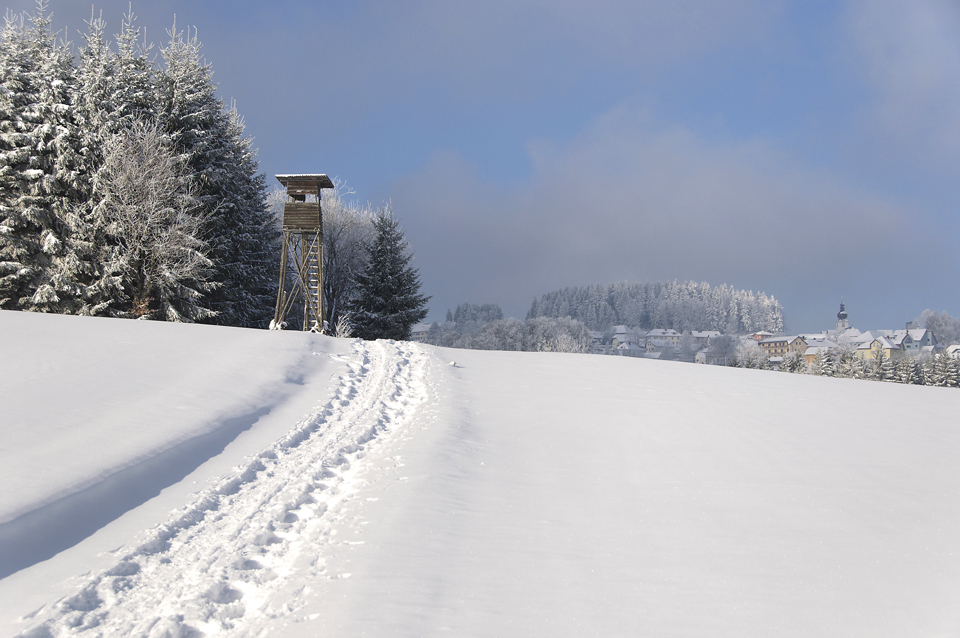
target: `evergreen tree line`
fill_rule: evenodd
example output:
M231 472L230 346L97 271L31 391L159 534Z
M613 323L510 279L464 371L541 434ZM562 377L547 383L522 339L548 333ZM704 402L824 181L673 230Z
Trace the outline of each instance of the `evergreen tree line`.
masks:
M836 354L822 352L807 366L804 356L798 353L784 357L779 369L783 372L812 374L822 376L883 381L907 384L946 387L960 387L960 361L943 352L933 356L905 356L894 359L885 356L881 350L877 359L867 359L850 350ZM737 367L771 369L769 360L759 352L756 356L742 356L730 364Z
M52 35L43 0L34 16L7 16L0 39L0 308L61 313L208 322L228 325L265 327L272 316L276 295L280 233L276 218L266 205L266 187L240 114L216 97L210 65L203 61L200 41L174 29L157 59L128 15L112 48L105 36L105 21L91 18L76 60L69 44Z
M547 317L570 317L583 323L592 330L602 331L613 325L625 325L644 330L657 329L673 329L681 333L690 330L715 330L728 334L744 334L764 330L775 333L783 330L783 311L781 305L771 296L732 288L726 285L712 287L706 283L672 281L656 283L621 283L568 288L548 293L534 300L526 318Z
M448 314L453 320L441 324L433 323L427 337L427 342L439 346L468 349L540 352L588 352L590 344L590 330L581 322L568 318L537 317L521 321L515 318L503 319L499 307L494 304L475 305L471 304L460 304L457 315Z

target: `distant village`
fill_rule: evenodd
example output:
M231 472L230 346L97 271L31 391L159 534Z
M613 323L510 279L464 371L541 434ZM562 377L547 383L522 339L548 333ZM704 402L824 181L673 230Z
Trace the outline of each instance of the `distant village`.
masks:
M570 351L586 352L596 354L691 362L701 364L762 368L794 372L807 371L827 375L827 367L838 371L841 362L847 367L842 376L884 377L881 367L893 369L898 362L905 359L920 362L931 360L942 354L954 361L960 360L960 345L942 345L931 330L910 322L901 329L881 329L862 332L850 325L845 306L841 302L835 327L818 333L778 334L762 330L743 335L733 335L714 330L680 332L673 329L654 329L643 332L624 325L613 326L605 331L589 331L584 328L580 347ZM435 343L428 335L437 334L438 326L422 324L414 327L412 340ZM922 371L912 372L902 365L901 376L922 375ZM876 369L875 373L858 373L858 369L866 370L871 367ZM454 323L448 321L445 325L453 327Z
M725 335L718 331L692 331L681 333L671 329L656 329L640 334L626 326L615 326L609 333L593 332L590 352L598 354L609 354L668 360L686 360L701 364L729 365L749 358L758 363L748 367L760 367L759 362L763 362L772 369L779 369L785 360L799 361L806 366L812 366L816 361L852 352L864 360L885 360L895 361L905 356L934 356L943 351L954 358L960 357L960 345L941 346L933 332L910 322L902 329L882 329L863 332L851 326L843 303L841 303L835 328L817 333L805 333L790 335L778 335L765 331L758 331L748 335Z

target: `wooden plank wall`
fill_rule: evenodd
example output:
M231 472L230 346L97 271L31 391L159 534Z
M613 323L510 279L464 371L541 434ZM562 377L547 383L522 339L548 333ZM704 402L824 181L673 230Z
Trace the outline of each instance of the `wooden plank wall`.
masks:
M283 224L284 229L304 230L315 231L321 228L320 207L318 202L287 202L284 207Z

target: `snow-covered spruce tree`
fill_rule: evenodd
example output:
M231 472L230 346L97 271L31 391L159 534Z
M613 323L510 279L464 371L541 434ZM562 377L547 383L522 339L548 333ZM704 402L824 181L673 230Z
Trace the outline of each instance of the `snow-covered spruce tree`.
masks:
M420 294L419 272L408 264L412 257L408 252L408 245L389 206L377 211L374 221L375 237L369 249L365 267L357 276L356 293L349 306L349 313L354 326L354 335L367 340L382 339L408 340L413 325L422 320L427 314L426 304L429 298Z
M876 364L876 378L880 381L895 381L895 368L894 361L881 349L878 353Z
M818 376L832 376L832 363L825 348L820 348L807 369L807 374Z
M78 169L78 139L72 102L75 77L68 45L56 42L50 31L45 2L41 1L28 27L23 17L7 16L0 42L0 308L52 312L71 312L78 294L76 260L72 259L65 241L70 232L67 222L67 208L77 199L81 181Z
M198 236L203 220L196 212L198 204L191 190L191 176L185 165L185 159L174 152L170 141L155 124L135 121L127 132L116 135L107 146L102 169L98 174L97 191L103 195L96 214L107 222L106 233L111 251L103 264L104 276L120 281L121 298L106 314L173 321L191 322L212 316L214 312L202 305L202 296L216 285L208 281L212 274L212 263L204 254L205 244Z
M780 371L792 373L800 373L805 371L805 357L800 353L789 353L782 358L780 367Z
M957 361L951 357L946 352L942 352L933 357L928 384L943 387L957 387L958 383L957 372Z
M160 119L165 130L171 137L178 152L186 155L189 169L195 175L196 193L204 221L200 236L209 246L208 257L213 261L215 269L213 279L218 285L205 302L217 313L214 323L265 328L273 312L279 263L280 234L266 204L266 187L263 176L257 173L258 166L251 140L244 136L244 124L235 109L227 110L215 94L211 66L203 62L197 37L185 36L174 27L168 44L161 52L165 65L160 81Z

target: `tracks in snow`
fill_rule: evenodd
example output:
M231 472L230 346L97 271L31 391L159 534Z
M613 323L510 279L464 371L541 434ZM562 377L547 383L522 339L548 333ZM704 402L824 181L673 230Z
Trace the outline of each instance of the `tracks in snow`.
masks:
M388 341L358 342L333 399L298 424L292 431L213 487L198 494L194 502L175 513L136 547L118 550L119 561L110 569L85 579L76 594L39 610L26 620L30 626L20 635L39 638L71 635L174 637L224 634L245 635L264 622L289 616L297 606L295 598L274 602L272 594L305 578L324 577L323 546L330 543L332 518L354 489L352 480L367 453L408 426L418 415L428 397L426 378L431 357L413 343Z

